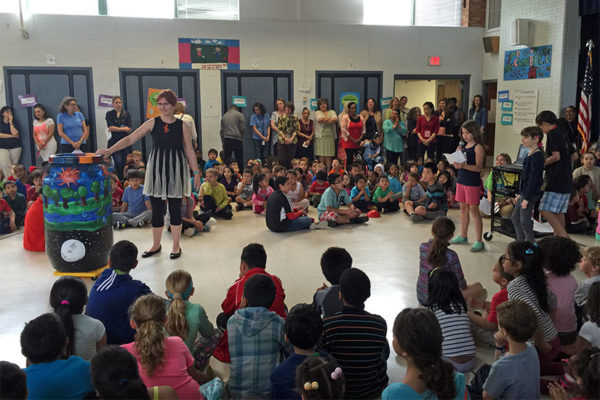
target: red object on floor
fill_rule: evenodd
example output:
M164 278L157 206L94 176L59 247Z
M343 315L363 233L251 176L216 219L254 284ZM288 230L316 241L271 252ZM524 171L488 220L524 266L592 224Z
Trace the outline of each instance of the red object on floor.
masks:
M378 218L380 217L380 213L379 212L375 210L372 210L367 213L367 217L372 218Z
M43 205L42 196L40 196L32 205L26 213L24 225L23 246L25 249L30 251L45 252L44 220L43 213Z

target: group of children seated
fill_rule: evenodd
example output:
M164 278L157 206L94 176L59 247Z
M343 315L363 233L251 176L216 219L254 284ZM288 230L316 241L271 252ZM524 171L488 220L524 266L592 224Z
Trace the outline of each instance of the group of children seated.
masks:
M55 282L49 295L52 311L27 322L21 334L22 354L28 359L25 370L9 362L0 362L0 398L208 398L263 399L418 398L441 399L489 398L534 399L547 392L555 399L596 399L600 397L600 247L585 248L583 255L569 238L549 237L538 243L512 242L490 272L499 289L489 303L480 283L467 283L457 254L448 248L455 226L449 218L437 217L432 226L432 239L421 244L416 296L421 307L401 309L394 322L392 348L406 363L406 374L400 382L388 382L387 363L390 353L385 319L364 309L372 290L367 273L353 266L352 256L343 248L329 247L321 257L321 270L329 283L316 290L311 303L298 304L288 309L283 281L267 272L267 253L261 244L252 243L242 249L238 276L226 293L221 312L212 322L201 305L189 301L196 292L191 274L179 269L167 275L164 288L156 288L154 295L150 288L130 275L137 265L137 249L132 242L120 241L111 248L109 265L88 293L80 278L62 277ZM495 363L473 370L478 341L495 349ZM227 383L215 376L209 365L210 356L231 366ZM570 274L577 262L587 278L578 284ZM469 382L463 373L474 372Z
M43 169L32 167L28 173L23 165L17 164L12 166L12 174L6 178L0 170L0 187L4 193L0 201L0 234L11 233L24 225L25 217L28 211L39 198L41 201Z

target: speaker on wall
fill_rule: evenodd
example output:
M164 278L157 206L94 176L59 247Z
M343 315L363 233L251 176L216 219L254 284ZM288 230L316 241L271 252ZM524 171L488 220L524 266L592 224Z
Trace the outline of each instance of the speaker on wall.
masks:
M515 46L516 45L529 45L529 35L530 19L515 19L511 24L511 45Z
M498 36L491 36L487 37L482 37L483 41L484 49L485 53L498 53L499 51L499 42L500 37Z

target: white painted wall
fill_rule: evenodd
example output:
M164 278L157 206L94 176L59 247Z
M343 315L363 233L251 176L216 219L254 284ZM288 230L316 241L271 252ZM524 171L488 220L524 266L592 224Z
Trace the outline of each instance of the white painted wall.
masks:
M354 6L336 13L334 8L322 6L320 1L310 0L308 9L295 10L296 4L293 0L285 0L285 6L268 15L270 21L259 20L259 15L246 13L246 20L231 22L188 20L137 19L107 17L34 15L25 23L31 39L23 40L19 31L17 16L0 13L0 66L45 66L45 54L56 55L56 66L93 67L94 94L119 94L118 68L178 68L177 38L182 37L241 39L241 69L251 69L254 61L258 64L257 69L294 70L294 100L298 108L303 105L302 99L315 96L315 70L384 70L384 85L383 96L393 96L393 74L470 74L472 95L479 91L482 74L482 28L438 27L388 27L351 25L352 17L363 13L355 0L346 3ZM220 147L218 132L221 106L220 71L200 71L203 148ZM103 132L105 108L96 108L97 132ZM431 55L441 56L442 67L427 67L427 58ZM278 4L280 0L248 0L258 7ZM298 92L302 80L312 81L311 93ZM322 20L331 20L337 23L299 22L293 19L315 19L319 15ZM0 106L5 103L4 84L0 89ZM99 145L103 145L104 138L98 134ZM341 0L334 0L339 5Z
M490 79L495 74L498 78L498 91L520 89L537 89L539 94L538 103L538 112L544 110L551 110L558 115L561 108L573 102L575 98L579 46L578 42L579 30L579 18L577 14L577 8L568 0L530 0L525 2L518 0L506 0L502 1L500 36L500 51L497 57L497 68L487 68L488 64L484 64L483 79ZM533 21L530 29L529 46L552 45L552 62L551 77L542 79L503 81L503 60L505 51L525 47L523 46L510 46L510 24L516 18L527 18ZM511 155L516 154L520 141L520 134L514 126L500 125L501 112L496 114L495 154L506 152ZM567 14L567 2L571 8Z

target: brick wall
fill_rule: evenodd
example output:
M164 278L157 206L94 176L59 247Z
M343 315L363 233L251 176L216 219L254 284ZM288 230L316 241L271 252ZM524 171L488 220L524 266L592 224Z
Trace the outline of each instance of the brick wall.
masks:
M486 27L486 0L463 0L465 5L462 9L461 23L463 27Z

